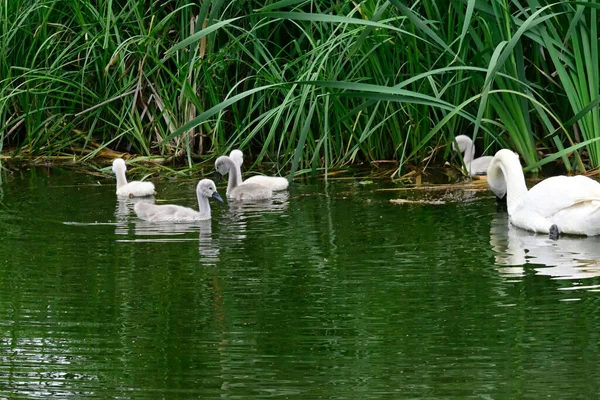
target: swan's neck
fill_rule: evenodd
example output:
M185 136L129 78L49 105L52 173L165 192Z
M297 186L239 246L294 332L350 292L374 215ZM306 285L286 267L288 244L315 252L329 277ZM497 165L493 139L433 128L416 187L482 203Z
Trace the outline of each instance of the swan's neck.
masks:
M522 168L517 158L507 159L509 158L494 159L488 171L488 181L491 187L503 189L507 198L507 210L509 215L513 214L517 207L521 202L528 190L526 184Z
M199 208L199 213L202 215L210 215L211 211L210 206L209 199L201 194L200 192L197 192L197 196Z
M465 154L464 152L463 160L465 164L468 164L474 159L475 151L474 145L471 143L466 143Z
M124 169L117 169L117 170L115 173L117 182L116 187L117 185L117 189L120 188L128 183L126 178L125 171Z
M229 166L229 172L228 185L227 192L229 193L234 189L241 184L241 169L239 165L231 160L230 159Z
M235 166L235 172L238 184L238 185L242 183L243 182L242 178L241 169L241 164L237 162L234 162Z

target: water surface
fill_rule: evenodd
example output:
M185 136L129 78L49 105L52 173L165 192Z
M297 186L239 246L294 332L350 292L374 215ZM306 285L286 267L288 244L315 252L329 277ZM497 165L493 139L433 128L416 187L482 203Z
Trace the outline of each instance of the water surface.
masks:
M273 201L246 205L213 203L213 221L194 224L152 224L138 220L132 212L133 201L117 202L112 180L59 170L21 169L0 185L0 397L43 397L148 399L200 398L473 399L540 398L595 399L599 382L599 238L561 238L558 242L510 227L488 192L438 190L417 194L397 190L387 181L364 186L352 181L299 183ZM195 207L195 180L156 182L159 200ZM416 197L437 200L434 204L392 204L391 199Z

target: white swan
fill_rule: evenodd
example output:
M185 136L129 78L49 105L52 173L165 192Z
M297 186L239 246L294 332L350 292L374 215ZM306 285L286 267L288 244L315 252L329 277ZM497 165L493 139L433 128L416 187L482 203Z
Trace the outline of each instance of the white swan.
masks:
M125 172L127 168L124 159L118 158L113 161L112 170L115 173L117 182L116 191L117 196L122 197L138 197L151 196L156 194L154 184L150 182L134 181L128 183L126 177Z
M219 194L213 181L209 179L201 179L198 184L196 190L199 208L199 211L189 208L176 205L157 205L140 202L135 204L134 211L139 218L144 220L156 222L160 221L177 222L187 222L209 220L211 217L209 198L213 198L221 202L223 201Z
M274 191L280 191L288 189L289 183L286 178L260 175L256 175L248 178L242 182L241 173L241 166L243 163L243 153L239 150L232 150L229 156L236 164L239 168L239 178L240 184L254 183L269 187Z
M273 198L272 190L268 187L253 183L249 183L241 184L241 175L240 166L236 163L228 156L219 156L215 163L215 168L220 175L229 174L227 192L227 197L236 200L261 200Z
M594 180L584 176L558 176L545 179L534 186L528 192L518 154L504 148L496 153L487 171L487 182L496 195L501 198L507 195L507 209L510 221L513 225L526 230L543 233L549 233L552 239L557 239L560 233L591 236L600 234L600 184Z
M474 159L475 151L475 147L471 138L465 135L459 135L455 137L456 144L458 145L458 151L463 154L463 160L469 176L484 175L487 173L487 169L493 158L492 156L484 156ZM456 146L454 141L452 145L453 150L456 151Z

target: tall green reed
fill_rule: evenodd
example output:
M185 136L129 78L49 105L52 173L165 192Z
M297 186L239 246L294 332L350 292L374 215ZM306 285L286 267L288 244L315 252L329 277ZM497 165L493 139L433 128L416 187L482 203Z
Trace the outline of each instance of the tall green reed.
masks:
M458 133L477 137L489 154L502 146L517 150L530 170L560 158L568 169L596 167L600 161L598 91L598 35L595 3L542 4L537 1L459 0L412 2L367 0L359 3L326 3L308 0L228 2L215 0L194 4L183 1L156 3L108 1L99 5L82 2L4 0L0 12L0 140L10 151L45 155L78 154L90 159L106 148L171 158L190 166L239 146L257 162L272 161L280 170L305 173L363 161L398 160L401 175L405 164L441 163L450 153L448 145Z

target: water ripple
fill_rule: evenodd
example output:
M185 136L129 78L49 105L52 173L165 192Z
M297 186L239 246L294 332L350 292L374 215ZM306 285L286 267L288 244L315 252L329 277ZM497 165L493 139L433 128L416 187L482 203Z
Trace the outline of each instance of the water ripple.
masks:
M495 258L497 265L503 266L501 272L508 277L521 277L525 275L525 264L533 264L537 275L546 275L556 279L574 280L579 279L587 279L600 276L600 237L590 237L563 236L557 241L550 240L546 234L537 234L517 228L508 223L508 217L504 213L495 215L490 230L490 244L496 253Z

